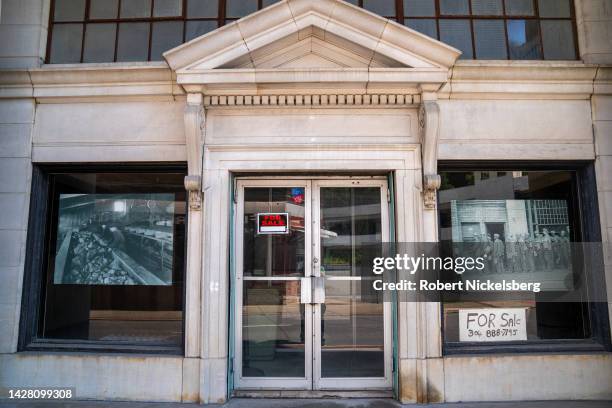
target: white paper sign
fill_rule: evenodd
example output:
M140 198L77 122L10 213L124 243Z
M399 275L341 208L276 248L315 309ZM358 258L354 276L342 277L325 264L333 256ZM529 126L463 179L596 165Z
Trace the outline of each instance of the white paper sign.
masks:
M526 323L526 308L506 308L502 309L459 309L459 336L461 342L483 342L506 341L514 341L527 340Z

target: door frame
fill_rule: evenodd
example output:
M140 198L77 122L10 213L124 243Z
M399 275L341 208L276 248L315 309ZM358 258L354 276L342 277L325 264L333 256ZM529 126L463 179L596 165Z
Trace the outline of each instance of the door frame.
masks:
M305 277L320 276L320 269L315 272L312 263L313 256L320 258L319 222L320 210L320 187L336 187L379 186L381 197L381 229L383 242L389 242L390 226L388 198L389 190L386 176L275 176L235 177L235 214L233 230L235 265L235 304L230 306L234 309L234 343L233 370L234 390L351 390L391 390L393 385L393 336L392 305L388 302L384 302L384 378L321 378L321 330L314 330L315 323L320 325L320 305L305 304L305 316L313 316L305 319L305 376L297 378L285 377L242 377L242 339L243 267L244 195L244 187L305 187L305 225L310 226L310 231L305 230ZM299 280L299 278L276 277L263 280Z
M392 320L392 306L390 302L383 302L384 336L384 377L351 377L323 378L321 367L322 357L321 330L314 330L313 354L314 360L313 373L313 390L349 389L366 390L391 389L393 384ZM311 230L313 251L312 256L321 259L320 218L321 202L320 195L321 187L380 187L381 219L381 242L389 242L390 238L389 206L388 197L389 192L386 179L374 179L344 178L346 179L320 180L312 180L312 209L313 213ZM314 305L315 317L312 324L320 327L321 319L321 305ZM329 277L325 280L351 280L356 281L361 280L342 277ZM313 276L320 276L320 268L313 268Z
M243 242L244 220L244 187L303 187L305 191L305 209L304 218L305 226L310 225L312 213L311 204L311 181L302 179L287 180L264 178L254 179L236 179L236 214L234 223L235 271L235 305L233 305L235 311L234 334L234 389L271 389L304 390L311 389L312 375L312 319L304 318L305 344L305 377L243 377L242 372L242 312L244 279L243 278ZM305 228L304 241L305 239L304 266L305 276L310 276L312 255L311 234L307 233ZM294 280L299 281L300 277L293 278L281 277L265 278L259 280ZM305 310L304 316L312 315L312 304L304 304Z

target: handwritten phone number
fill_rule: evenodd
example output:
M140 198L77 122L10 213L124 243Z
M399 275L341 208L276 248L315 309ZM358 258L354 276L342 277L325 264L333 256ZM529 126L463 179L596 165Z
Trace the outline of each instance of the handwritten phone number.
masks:
M8 398L11 399L72 399L74 395L73 389L8 389Z
M484 333L487 338L502 337L507 337L516 336L518 333L518 329L509 329L505 328L503 329L495 329L485 330ZM479 330L468 330L468 337L481 337L483 333Z

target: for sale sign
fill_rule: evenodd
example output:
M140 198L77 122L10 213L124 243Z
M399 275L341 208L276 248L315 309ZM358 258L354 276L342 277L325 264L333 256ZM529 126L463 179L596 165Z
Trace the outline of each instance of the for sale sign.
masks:
M289 234L289 217L288 213L257 213L257 234Z
M527 340L526 325L526 312L525 308L503 308L498 309L459 309L459 333L461 342L482 342L505 341L514 341Z

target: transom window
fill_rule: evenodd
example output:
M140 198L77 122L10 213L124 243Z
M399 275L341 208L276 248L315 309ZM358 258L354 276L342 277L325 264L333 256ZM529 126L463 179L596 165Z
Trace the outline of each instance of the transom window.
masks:
M162 60L162 53L174 47L281 0L51 0L50 25L46 63L82 63ZM573 60L578 58L573 0L347 0L351 3L398 22L462 50L462 59L526 59Z

